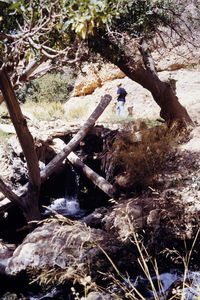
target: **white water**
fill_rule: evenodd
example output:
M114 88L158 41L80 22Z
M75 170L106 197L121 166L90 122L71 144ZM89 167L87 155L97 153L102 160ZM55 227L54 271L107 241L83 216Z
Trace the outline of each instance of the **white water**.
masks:
M53 210L65 216L73 216L75 217L83 214L84 212L84 211L80 209L80 206L78 201L76 198L72 198L66 199L68 198L58 198L60 199L56 199L49 207L50 210Z
M65 197L63 198L59 198L53 201L52 203L48 208L57 212L62 215L67 216L79 217L84 215L85 211L80 209L80 207L78 199L79 177L79 176L73 167L72 165L71 168L67 169L66 180L66 186ZM44 212L46 214L50 211L48 210Z
M185 287L182 293L182 295L184 291L184 300L189 300L200 299L200 272L188 272ZM159 299L162 300L166 299L162 295L162 293L166 292L169 287L178 279L180 279L184 277L184 275L178 271L176 270L175 270L170 273L163 273L158 276L160 277L154 276L152 278L153 282L160 281L162 287L162 291L157 291L157 295L160 295ZM148 279L145 279L140 277L140 283L141 287L143 282L145 288L145 283L147 283ZM153 296L153 292L149 290L149 291L152 297ZM134 284L137 289L137 284L138 283ZM181 290L181 285L180 288Z

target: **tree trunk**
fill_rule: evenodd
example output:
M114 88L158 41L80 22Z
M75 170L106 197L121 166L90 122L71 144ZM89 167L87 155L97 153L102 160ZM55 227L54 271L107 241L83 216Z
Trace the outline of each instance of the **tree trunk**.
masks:
M34 145L33 137L32 136L28 129L26 121L22 113L10 81L6 71L3 68L0 72L0 87L10 115L12 122L14 126L21 146L25 157L26 158L29 176L29 184L28 193L26 197L21 199L22 203L23 211L27 220L28 221L38 219L40 219L40 215L38 206L38 202L40 189L40 171L37 157Z
M112 198L114 196L113 187L109 182L95 172L89 167L82 162L81 160L75 153L71 152L67 157L68 160L74 165L82 169L83 173L97 186L110 197Z
M69 154L71 152L77 147L80 142L86 135L91 128L110 102L112 98L110 95L104 95L106 96L102 97L100 102L94 111L91 115L86 122L77 133L70 141L61 153L57 154L41 172L41 178L42 182L46 180L62 163L63 161Z
M149 53L148 51L146 58L148 60L143 59L145 67L142 64L135 61L135 55L134 50L126 53L126 45L118 45L113 43L107 38L103 37L99 35L95 35L95 40L91 40L90 42L93 49L114 64L120 68L129 78L138 83L151 92L154 99L161 109L160 115L166 122L169 127L171 127L173 123L177 123L181 126L193 125L193 123L185 108L180 104L176 95L173 87L169 83L163 82L159 79L155 70L153 71L153 67L152 58L148 57ZM147 45L141 44L139 47L141 51L143 50L145 54ZM145 57L143 54L143 58Z

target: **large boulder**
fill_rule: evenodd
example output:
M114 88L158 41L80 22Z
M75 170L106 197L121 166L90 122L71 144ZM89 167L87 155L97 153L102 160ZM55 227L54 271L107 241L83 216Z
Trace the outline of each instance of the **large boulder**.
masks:
M70 221L60 225L58 221L53 223L53 221L45 223L37 228L26 237L21 245L18 246L14 252L12 257L8 260L6 271L10 274L15 274L28 267L41 269L47 266L64 269L64 271L67 275L69 279L74 277L78 270L88 270L88 268L98 268L97 259L98 261L98 256L102 254L101 247L106 251L111 251L115 252L117 248L116 242L113 240L111 236L104 231L99 229L93 229L80 222L74 222ZM62 216L62 221L68 220L63 217ZM87 265L89 261L90 266Z

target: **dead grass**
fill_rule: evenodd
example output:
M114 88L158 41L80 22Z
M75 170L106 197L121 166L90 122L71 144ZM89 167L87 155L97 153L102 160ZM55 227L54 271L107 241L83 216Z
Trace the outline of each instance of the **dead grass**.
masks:
M112 162L115 166L115 170L118 169L122 173L126 174L126 178L131 179L126 182L133 185L140 184L144 186L151 183L151 182L166 163L167 159L177 143L178 137L175 129L170 132L166 127L162 126L163 127L156 127L140 131L138 135L132 134L131 132L123 131L120 133L113 144L111 151L112 155Z
M61 103L57 102L45 102L36 103L30 101L20 105L23 112L24 111L30 113L35 118L39 121L48 121L57 118L65 119L65 112Z

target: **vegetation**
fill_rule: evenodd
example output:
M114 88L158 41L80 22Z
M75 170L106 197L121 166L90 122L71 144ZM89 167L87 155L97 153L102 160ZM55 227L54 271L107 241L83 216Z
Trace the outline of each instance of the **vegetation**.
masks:
M30 99L36 101L35 108L38 103L46 105L47 95L49 103L60 92L58 102L51 104L52 111L45 110L46 115L53 117L55 111L63 112L59 102L63 102L63 94L68 93L64 86L66 82L57 81L56 89L51 85L44 84L41 88L45 95L41 95L40 88L45 80L37 79L47 73L69 66L76 72L81 66L82 62L99 60L97 53L117 66L130 78L150 91L161 110L161 116L166 123L160 133L152 131L144 133L139 139L131 134L124 135L114 142L110 160L115 166L114 172L117 176L119 171L129 176L133 182L128 184L144 183L147 178L147 185L154 177L165 162L174 144L174 135L173 128L179 129L193 124L191 119L184 107L179 103L174 86L169 82L162 82L159 78L150 51L169 41L174 45L185 41L185 37L195 31L197 23L191 22L191 16L182 18L182 14L187 10L187 1L180 0L178 4L171 1L139 1L135 0L113 1L74 0L46 1L13 1L10 10L11 14L16 14L21 17L18 25L12 18L8 25L10 29L5 29L5 20L1 18L1 51L0 88L27 162L29 177L29 182L22 194L13 192L1 181L0 189L3 193L22 209L27 222L40 219L39 202L41 183L47 179L60 165L72 149L66 149L52 161L40 172L38 160L33 138L27 127L27 123L22 113L14 91L26 82L37 80L28 86L34 90L24 88L26 92L30 91ZM84 288L86 296L90 286L96 287L91 274L80 265L76 265L73 274L68 266L64 269L47 267L38 278L42 284L63 283L70 278L78 281ZM125 279L131 287L131 293L124 287L122 294L133 299L138 296L142 298L125 275L121 276L120 270L115 264L110 256L89 234L86 225L74 222L76 234L71 234L66 241L66 245L81 235L86 235L86 242L81 243L81 247L85 246L86 250L98 248L118 275L112 277L118 283ZM130 240L134 245L133 249L139 252L138 262L147 276L156 295L146 261L149 257L142 244L138 242L134 229ZM93 118L81 129L73 147L77 145L97 119ZM2 15L8 12L8 6L4 4L1 8ZM75 108L74 117L79 117L80 109ZM48 62L48 66L43 69L39 68L43 62ZM66 227L61 229L56 235L61 236ZM105 277L110 278L110 274L106 272ZM62 224L65 227L65 220L61 219ZM19 96L24 93L18 90ZM20 101L25 102L22 95ZM0 1L1 4L8 1ZM187 259L186 272L188 270ZM194 42L191 37L190 42Z
M185 256L182 256L177 250L171 251L172 256L181 262L183 269L183 279L179 280L174 288L170 288L166 291L163 286L160 276L159 269L156 259L149 254L144 242L144 233L137 231L129 215L127 209L125 212L127 225L126 229L129 230L129 241L127 241L131 246L132 251L136 256L134 264L135 269L139 267L141 276L147 281L147 288L143 287L142 290L139 286L139 277L133 278L130 276L135 276L134 272L130 274L122 272L110 254L102 248L99 242L94 239L90 228L81 222L72 221L55 212L54 217L46 221L42 221L43 224L47 222L61 225L59 229L54 234L58 237L64 238L67 232L71 232L67 238L65 246L75 245L80 248L80 252L88 251L95 248L99 250L99 261L102 254L103 259L107 261L107 266L106 270L96 269L95 263L88 259L84 264L74 255L71 256L70 263L64 268L56 267L52 267L29 269L29 274L32 278L33 282L37 281L46 289L55 284L55 286L64 284L70 280L73 280L73 286L71 289L73 294L77 300L87 297L90 292L98 292L103 296L109 296L120 300L124 299L131 300L143 300L148 299L144 292L148 292L148 297L152 294L152 299L159 300L161 296L164 299L187 299L186 294L194 295L194 299L198 299L198 284L193 283L193 279L189 274L189 266L192 254L199 235L199 229L197 232L190 249L186 249ZM106 288L102 285L106 279L109 283ZM82 244L77 243L79 237L83 238ZM166 249L165 255L169 255L170 250ZM96 282L98 277L98 285ZM72 232L72 226L74 231Z
M126 189L130 188L139 184L143 188L151 184L156 175L166 165L167 159L174 148L178 140L178 137L175 129L170 131L166 130L166 128L162 126L158 127L155 127L150 130L148 129L140 131L140 137L137 137L129 132L123 131L115 141L111 150L113 163L115 167L114 173L120 170L120 173L125 173L127 177L131 179Z
M152 57L147 43L148 39L152 49L162 42L164 44L169 41L173 44L185 41L186 34L191 43L195 43L191 34L197 26L196 18L191 19L192 16L187 14L187 1L180 1L177 9L177 3L162 0L154 1L139 1L135 0L129 1L125 0L121 1L116 0L111 2L103 1L70 1L66 0L42 3L44 1L28 2L21 1L15 2L14 0L10 10L20 14L23 18L23 24L18 30L18 35L7 35L2 44L4 48L4 61L8 70L12 71L13 85L32 79L31 74L42 60L50 58L52 62L47 71L69 65L79 65L83 61L88 61L92 59L98 59L96 55L92 55L92 51L96 52L119 67L125 74L151 92L156 102L161 108L161 116L167 123L169 127L176 121L183 126L192 122L185 109L180 105L171 85L160 81L157 75ZM16 67L22 59L25 71L20 76L16 71ZM34 66L27 67L30 58L35 58ZM41 70L32 76L36 77L42 73ZM159 44L154 42L159 36ZM23 52L23 59L19 54ZM198 12L198 4L195 4ZM45 33L48 27L48 34ZM168 35L168 29L171 30Z
M70 78L69 74L65 74L58 72L54 73L49 73L38 79L36 79L25 84L16 91L17 98L19 102L23 103L31 101L37 103L45 102L48 103L54 102L61 103L65 102L69 99L71 91L73 90L73 86L74 80Z

